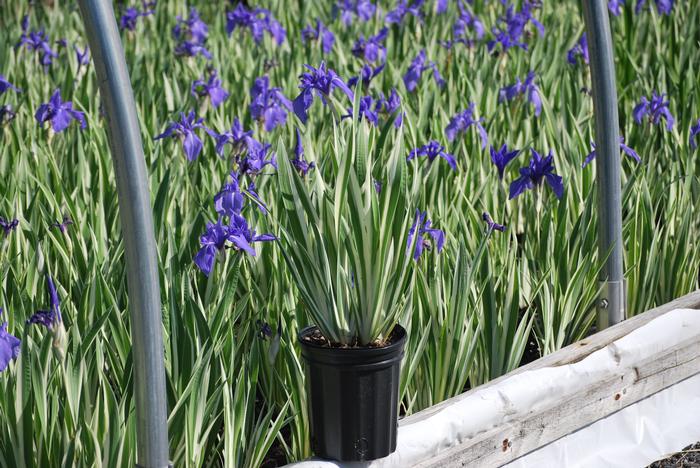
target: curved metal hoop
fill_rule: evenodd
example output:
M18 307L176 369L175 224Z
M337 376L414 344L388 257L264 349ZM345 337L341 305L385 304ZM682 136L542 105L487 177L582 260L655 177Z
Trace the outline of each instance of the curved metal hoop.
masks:
M80 7L99 83L100 92L105 111L110 146L114 164L126 258L126 266L133 348L134 383L137 425L137 464L145 468L164 468L169 466L167 423L167 409L160 295L156 247L148 181L137 114L124 54L111 2L107 0L79 0Z
M597 175L598 179L598 234L599 256L608 256L599 278L602 288L598 304L598 330L605 328L624 320L626 302L623 263L621 171L619 136L619 124L613 48L607 0L582 0L588 39L594 107Z

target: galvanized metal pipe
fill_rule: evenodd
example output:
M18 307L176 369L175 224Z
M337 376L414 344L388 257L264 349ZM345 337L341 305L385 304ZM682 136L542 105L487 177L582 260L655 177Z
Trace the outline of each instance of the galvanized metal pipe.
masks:
M626 303L623 263L621 172L616 83L612 40L607 3L607 0L582 0L588 40L594 109L596 150L598 217L598 235L599 255L608 257L599 277L602 287L602 291L598 304L598 328L602 329L624 320Z
M167 426L167 411L160 292L156 248L148 181L137 114L124 54L112 6L111 0L79 0L80 7L97 76L108 129L109 141L114 164L126 258L126 267L133 348L134 385L137 425L137 465L146 468L164 468L169 466Z

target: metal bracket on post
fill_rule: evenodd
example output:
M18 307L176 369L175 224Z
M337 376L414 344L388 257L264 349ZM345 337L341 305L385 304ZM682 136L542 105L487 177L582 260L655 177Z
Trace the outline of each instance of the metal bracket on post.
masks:
M114 165L125 252L133 358L137 447L136 466L144 468L165 468L170 466L169 459L166 391L159 278L150 193L135 102L111 0L78 0L98 80L102 102L104 107L110 147Z
M600 257L608 255L599 277L604 286L597 306L599 330L624 320L626 298L624 285L622 221L621 171L618 109L613 50L607 0L582 0L589 47L595 127L598 209L598 250Z
M626 307L625 305L626 291L626 285L625 281L621 281L611 282L605 281L600 283L601 291L596 307L597 311L597 329L601 330L621 321L624 320ZM613 312L620 314L619 316L614 316Z

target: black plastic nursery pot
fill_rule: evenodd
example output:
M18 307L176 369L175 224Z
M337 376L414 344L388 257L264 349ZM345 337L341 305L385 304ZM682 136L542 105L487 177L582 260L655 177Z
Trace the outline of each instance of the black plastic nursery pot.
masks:
M316 331L317 327L308 327L300 331L298 336L305 364L306 381L308 396L312 448L317 456L342 461L365 461L384 457L395 451L397 441L400 371L407 334L403 327L396 325L389 345L379 348L339 348L323 346L306 339Z

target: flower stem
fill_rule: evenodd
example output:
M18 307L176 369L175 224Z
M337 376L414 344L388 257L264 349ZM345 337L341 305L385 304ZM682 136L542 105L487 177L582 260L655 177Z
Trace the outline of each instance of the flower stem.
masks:
M217 253L216 259L208 276L207 281L204 299L204 303L205 309L210 305L211 298L213 291L214 281L213 281L217 267L220 258Z

